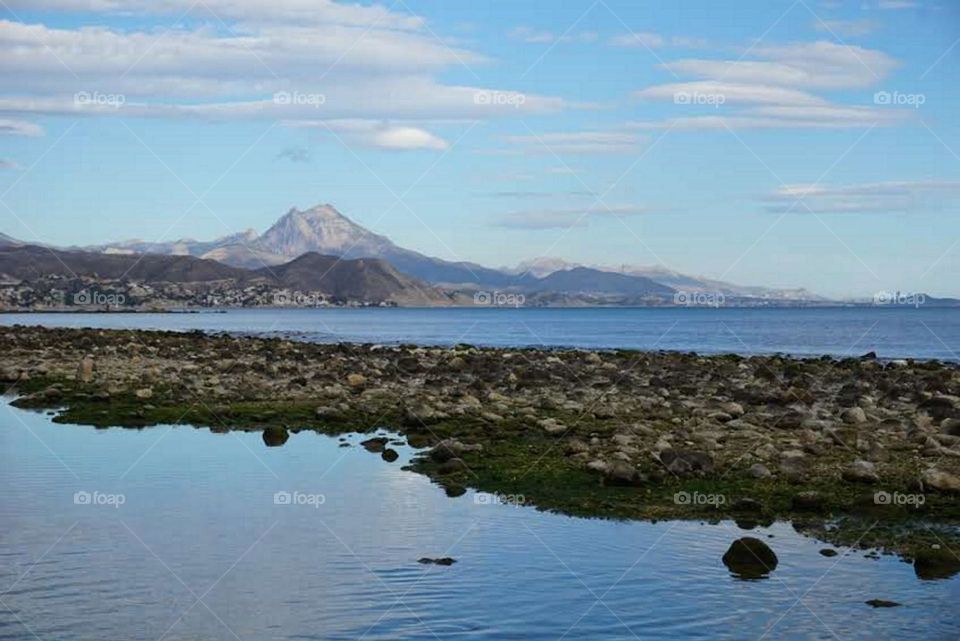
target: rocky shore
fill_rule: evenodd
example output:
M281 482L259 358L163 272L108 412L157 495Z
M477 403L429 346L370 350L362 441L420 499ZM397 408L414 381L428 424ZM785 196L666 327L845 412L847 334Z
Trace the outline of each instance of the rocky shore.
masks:
M948 363L905 361L883 362L870 355L849 359L721 356L643 352L319 344L195 333L59 329L14 326L0 329L0 382L19 396L13 404L28 408L57 408L57 421L106 427L182 423L218 430L263 430L266 444L282 445L288 433L311 430L332 434L389 428L403 434L411 446L423 449L412 468L430 476L455 497L469 487L518 497L537 507L590 516L660 518L735 518L760 522L787 515L827 532L829 520L856 518L900 525L917 518L949 525L960 521L960 369ZM859 542L878 544L882 526Z

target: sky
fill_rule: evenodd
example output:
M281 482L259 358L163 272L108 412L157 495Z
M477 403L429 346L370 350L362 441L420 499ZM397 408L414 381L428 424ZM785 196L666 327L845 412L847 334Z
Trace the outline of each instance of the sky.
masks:
M250 228L262 232L289 209L329 203L360 224L425 254L498 267L542 256L592 265L649 265L751 285L803 288L841 298L894 290L960 297L960 35L960 4L951 0L569 0L337 2L318 0L5 0L0 3L0 232L25 241L80 246L134 238L150 240L209 239Z

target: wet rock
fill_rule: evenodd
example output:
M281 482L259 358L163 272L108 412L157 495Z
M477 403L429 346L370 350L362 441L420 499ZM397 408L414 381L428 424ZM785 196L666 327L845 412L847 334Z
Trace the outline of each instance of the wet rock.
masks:
M387 448L382 452L381 457L384 461L389 462L393 462L395 461L400 457L397 451L391 448Z
M865 602L868 605L875 608L888 608L899 607L901 604L897 602L880 599L872 599Z
M456 560L450 557L431 558L427 557L423 557L418 560L418 563L423 564L430 564L444 566L450 566L457 562Z
M764 508L762 502L749 498L740 498L732 503L730 507L734 512L751 513L762 513Z
M468 467L462 459L458 458L452 458L439 465L437 472L442 475L452 474L465 471L468 471Z
M861 460L856 460L844 469L842 473L843 479L849 482L862 483L875 483L879 481L879 477L876 472L874 464L872 462Z
M839 554L837 550L830 548L824 548L819 551L819 555L826 557L834 557Z
M722 558L724 565L737 577L743 579L758 579L767 578L776 568L778 564L778 558L772 549L762 540L752 537L743 537L733 542Z
M281 426L271 426L263 429L262 437L264 444L268 447L279 447L286 443L289 438L289 433L287 429Z
M142 388L135 391L135 397L140 400L147 400L153 398L154 393L152 388Z
M376 453L383 452L389 439L385 437L374 437L363 441L359 444L369 452Z
M791 507L794 511L807 512L817 512L823 510L825 506L825 502L822 496L818 492L812 491L806 491L798 493L791 498Z
M920 483L924 491L932 490L938 492L955 494L960 493L960 478L949 473L935 468L927 469L921 476Z
M931 580L948 579L960 573L960 559L952 551L939 547L933 547L916 552L914 560L914 568L916 576L923 580Z
M457 484L449 484L444 486L444 490L447 497L454 498L461 496L466 493L466 489L464 486Z

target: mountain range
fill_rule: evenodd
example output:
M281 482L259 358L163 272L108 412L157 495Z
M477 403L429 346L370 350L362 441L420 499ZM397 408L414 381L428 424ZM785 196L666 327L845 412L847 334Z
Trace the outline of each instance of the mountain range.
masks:
M128 254L143 253L192 256L215 261L238 268L258 270L284 264L308 252L348 259L375 258L384 260L402 274L446 290L473 291L487 289L506 290L531 294L540 293L590 295L592 302L639 304L646 298L666 298L679 291L720 293L725 296L753 300L758 304L765 302L821 302L826 300L803 289L785 290L743 286L687 275L662 268L623 266L618 268L576 264L553 258L540 258L512 268L493 269L473 263L447 261L398 246L385 236L377 234L353 222L329 203L305 210L291 209L262 234L249 230L210 241L186 239L156 243L134 240L83 248L88 251L110 254Z

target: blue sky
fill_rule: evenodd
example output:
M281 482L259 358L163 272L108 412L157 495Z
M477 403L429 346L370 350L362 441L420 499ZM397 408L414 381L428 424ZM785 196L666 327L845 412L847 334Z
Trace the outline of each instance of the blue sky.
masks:
M960 133L956 107L960 91L960 7L946 0L769 1L421 2L406 0L383 4L288 0L265 3L248 0L7 0L0 16L0 231L24 240L83 245L123 239L213 238L251 227L261 232L290 208L329 202L362 225L427 254L497 266L546 255L588 264L657 265L746 284L806 288L835 297L898 290L960 296Z

